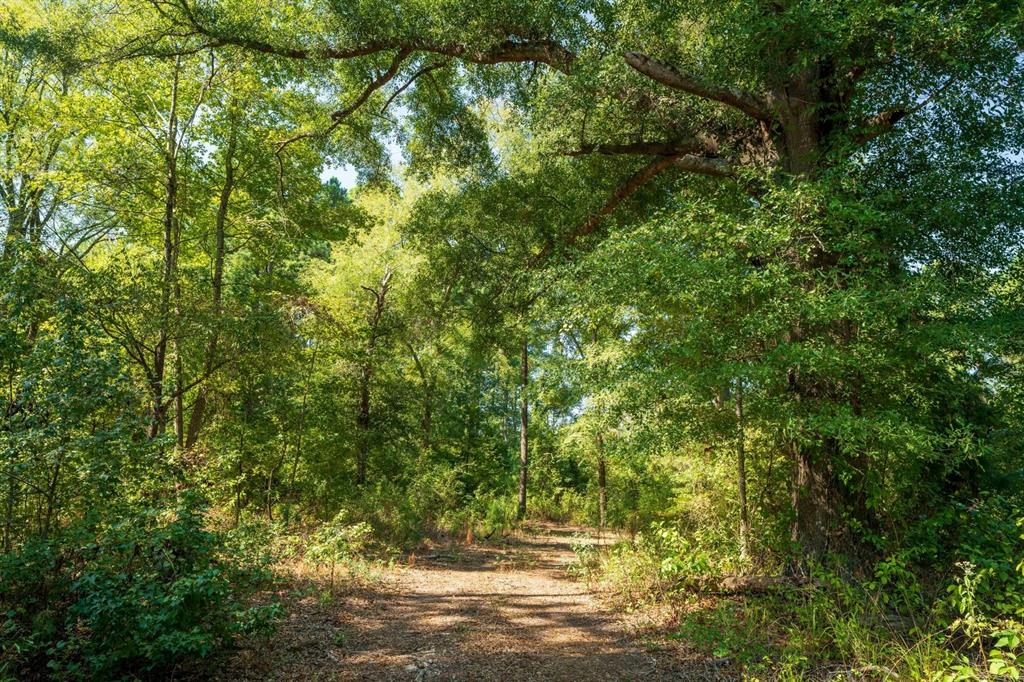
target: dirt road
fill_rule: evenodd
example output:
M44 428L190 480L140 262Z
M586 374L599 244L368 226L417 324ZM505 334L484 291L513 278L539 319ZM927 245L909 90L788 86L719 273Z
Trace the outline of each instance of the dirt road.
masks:
M721 679L721 674L699 662L681 660L667 652L647 651L627 633L620 615L564 570L572 560L572 529L544 526L514 540L430 552L416 557L413 564L389 571L384 581L346 593L333 603L323 604L311 596L297 602L277 637L264 649L247 652L223 672L226 679L339 680L645 680Z

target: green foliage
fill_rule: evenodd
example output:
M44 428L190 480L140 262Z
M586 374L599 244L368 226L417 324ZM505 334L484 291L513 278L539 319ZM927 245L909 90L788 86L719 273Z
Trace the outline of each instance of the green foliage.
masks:
M567 573L589 584L600 566L600 558L599 549L593 542L591 536L584 534L575 534L571 546L574 557L573 561L567 566Z
M191 666L227 645L236 634L266 633L280 609L276 604L253 606L247 603L249 593L269 578L265 564L249 562L226 551L222 536L205 528L203 498L186 492L173 505L153 507L134 504L100 523L74 523L52 537L32 539L15 555L4 555L0 568L3 587L0 599L4 612L3 665L8 673L25 674L44 670L57 679L95 679L147 674L183 665Z
M696 609L687 614L676 631L669 635L670 639L683 641L716 658L733 659L746 668L756 669L771 652L770 629L770 612L766 609L726 601L712 608Z
M327 566L330 572L332 588L336 567L358 557L365 551L372 536L372 528L365 522L351 523L348 519L349 514L343 510L336 515L331 521L323 524L313 533L307 546L305 556L317 566Z
M601 568L597 573L613 595L625 605L636 606L665 598L671 598L678 593L704 584L709 577L721 574L729 559L711 551L706 539L698 535L685 535L675 526L660 522L655 522L635 536L632 541L618 543L611 548L607 555L601 557Z
M577 542L577 574L604 582L627 604L675 601L727 574L811 575L810 587L696 610L679 635L760 675L819 676L841 660L854 675L1017 676L1024 601L1019 491L1024 483L1024 219L1024 68L1019 1L891 3L880 0L532 2L510 18L506 2L446 0L268 3L246 0L12 1L0 19L0 492L4 675L50 664L55 677L154 674L210 655L242 630L261 630L271 610L244 606L274 560L355 567L365 554L394 552L433 533L493 535L516 525L520 435L526 437L528 514L561 523L604 524L633 538L605 552ZM178 491L202 490L210 511Z
M959 565L966 568L961 582L950 588L953 607L963 618L965 602L958 597L960 590L969 588L987 615L995 617L1024 617L1024 538L1021 534L1023 525L1020 502L997 495L978 501L968 509L962 510L958 525L962 532L962 537L956 551Z

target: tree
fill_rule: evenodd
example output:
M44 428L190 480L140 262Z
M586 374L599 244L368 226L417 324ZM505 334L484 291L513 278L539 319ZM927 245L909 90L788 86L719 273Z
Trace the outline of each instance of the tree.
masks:
M527 508L527 497L529 450L528 432L529 428L529 347L528 340L522 342L519 367L520 373L520 414L519 431L520 435L519 444L519 474L517 515L519 519L525 519Z

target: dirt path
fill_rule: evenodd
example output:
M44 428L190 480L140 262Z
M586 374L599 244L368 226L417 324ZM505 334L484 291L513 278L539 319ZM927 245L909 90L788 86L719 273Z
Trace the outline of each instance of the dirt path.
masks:
M543 526L533 534L509 542L480 544L418 556L413 565L396 569L383 584L351 591L332 604L321 604L312 596L299 601L278 637L265 650L248 652L224 673L227 679L366 680L655 680L704 679L719 677L699 662L681 660L667 652L647 652L627 634L620 616L564 571L571 560L572 529Z

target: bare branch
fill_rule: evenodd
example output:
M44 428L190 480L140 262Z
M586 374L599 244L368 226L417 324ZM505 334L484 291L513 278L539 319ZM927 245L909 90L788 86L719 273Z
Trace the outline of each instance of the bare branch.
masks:
M693 75L681 73L673 67L655 60L639 52L629 52L624 55L625 62L634 69L651 79L672 88L692 94L707 100L716 101L737 109L758 120L767 122L773 120L768 104L762 97L741 88L733 86L725 86L709 83Z

